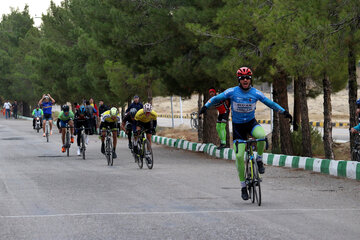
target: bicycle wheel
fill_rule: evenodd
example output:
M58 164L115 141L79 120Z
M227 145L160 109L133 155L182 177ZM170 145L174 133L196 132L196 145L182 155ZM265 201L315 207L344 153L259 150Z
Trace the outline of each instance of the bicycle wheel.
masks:
M249 166L249 162L247 158L246 160L245 171L245 178L246 178L245 180L248 193L249 199L252 199L252 194L253 196L252 189L251 174Z
M46 126L46 130L45 128L47 142L49 142L49 126L47 122Z
M69 153L70 143L70 139L69 132L66 132L66 142L65 140L66 147L67 155L69 158Z
M253 161L253 173L254 171L253 180L253 189L255 201L257 202L258 206L262 205L261 204L261 191L259 175L258 171L258 167L256 162L254 163Z
M85 148L86 150L85 143L85 138L84 134L81 134L81 146L82 156L85 161Z
M140 141L141 140L138 140L137 145L138 153L136 154L138 159L137 159L138 161L137 162L140 169L142 169L143 165L143 156L142 158L143 152L142 145Z
M148 140L147 138L144 142L143 150L144 152L145 162L148 168L151 169L153 168L153 154L152 149Z
M108 167L110 164L110 146L111 142L110 138L107 137L106 139L105 148L105 154L107 161Z
M360 160L360 153L358 149L353 149L352 153L353 157L352 159L359 162Z

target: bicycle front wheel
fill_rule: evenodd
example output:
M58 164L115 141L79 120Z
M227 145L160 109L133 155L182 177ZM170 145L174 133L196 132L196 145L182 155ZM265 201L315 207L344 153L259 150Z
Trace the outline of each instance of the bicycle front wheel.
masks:
M108 137L106 140L105 149L105 154L107 161L108 166L110 166L111 162L111 158L110 160L111 156L110 157L111 153L110 154L111 147L111 141Z
M253 188L252 183L251 174L251 170L249 166L249 160L247 159L245 163L246 163L245 166L245 177L246 185L248 193L249 199L252 199L253 195L252 188Z
M260 180L258 171L258 167L256 162L253 162L253 180L253 189L254 197L253 202L254 204L254 199L258 205L259 207L261 204L261 191Z
M49 126L47 123L46 128L46 130L45 128L47 142L49 142Z
M86 150L85 145L85 137L83 133L81 136L81 146L82 156L85 161L85 148Z
M70 137L68 131L66 134L66 147L67 155L69 158L69 154L70 142Z
M140 141L138 141L137 145L138 153L136 153L137 157L137 162L140 169L142 169L143 165L143 151L142 146Z
M151 146L149 141L146 139L144 142L144 155L146 164L149 169L152 169L153 167L153 154Z

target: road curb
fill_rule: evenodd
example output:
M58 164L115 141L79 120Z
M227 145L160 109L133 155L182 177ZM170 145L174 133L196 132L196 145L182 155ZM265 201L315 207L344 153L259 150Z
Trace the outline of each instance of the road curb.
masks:
M264 153L263 156L263 160L266 165L300 169L308 170L324 174L352 179L360 180L360 162L340 160L334 160L314 158L307 157L291 156L278 154ZM236 160L236 158L234 150L230 148L226 148L219 150L217 148L214 144L210 143L206 144L192 142L182 139L176 139L153 135L152 137L152 141L158 144L164 145L175 148L197 152L203 152L211 156L229 160ZM121 137L126 137L125 133L121 130Z

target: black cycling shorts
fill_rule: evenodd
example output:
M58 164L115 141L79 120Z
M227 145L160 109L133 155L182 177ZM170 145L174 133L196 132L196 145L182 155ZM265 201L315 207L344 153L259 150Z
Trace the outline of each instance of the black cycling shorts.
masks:
M252 131L256 126L260 125L256 120L255 118L246 123L236 124L238 123L233 123L233 140L247 140L249 135L252 136Z
M148 134L152 134L152 123L151 121L146 123L139 121L137 121L137 126L139 126L145 129L145 132Z
M106 122L101 122L100 127L101 130L106 131L107 127L109 126L112 131L117 131L118 129L118 127L117 122L108 122L104 121Z
M84 126L85 130L85 134L89 134L89 121L85 121L77 120L75 123L75 136L79 130L77 129L79 128L83 126Z
M229 119L229 113L225 113L223 114L219 114L218 116L217 123L226 123Z
M47 120L52 120L52 114L43 114L44 118L42 119Z

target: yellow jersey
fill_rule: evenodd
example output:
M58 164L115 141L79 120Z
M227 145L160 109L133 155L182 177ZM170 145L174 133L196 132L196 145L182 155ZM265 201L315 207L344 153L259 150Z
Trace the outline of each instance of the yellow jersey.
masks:
M150 122L152 120L157 120L157 114L153 109L147 117L143 109L141 109L136 113L135 118L135 120L138 121L145 123Z
M114 123L112 122L120 123L120 119L121 119L119 115L118 113L116 120L115 118L115 120L111 118L110 111L110 110L103 112L103 114L101 116L101 122L105 122Z

